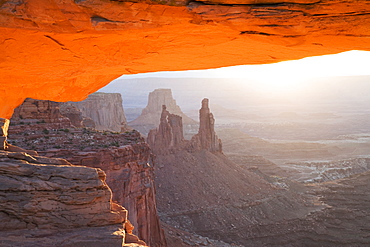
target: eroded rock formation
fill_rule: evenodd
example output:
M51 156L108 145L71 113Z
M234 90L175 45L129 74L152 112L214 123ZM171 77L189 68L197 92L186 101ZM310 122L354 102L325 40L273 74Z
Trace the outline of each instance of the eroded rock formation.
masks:
M194 147L199 150L207 150L211 152L222 152L222 145L221 141L217 136L215 132L214 127L215 120L212 113L210 112L209 105L209 100L205 98L202 101L202 106L200 110L199 109L199 114L200 124L198 133L192 138L191 142Z
M85 126L83 122L84 122L84 117L82 116L82 112L75 106L69 103L62 103L64 104L60 104L59 108L62 115L70 119L72 125L76 127L83 127ZM91 127L95 127L95 122L92 123L94 123L93 126L88 126Z
M283 223L290 227L298 221L304 221L306 216L316 210L324 208L320 203L316 205L311 202L314 198L297 193L294 187L287 183L276 178L270 178L261 172L248 170L234 163L222 154L221 142L214 131L214 118L208 106L208 99L204 99L200 111L200 125L199 132L189 141L182 138L180 142L175 142L175 136L180 136L181 117L171 114L163 107L159 128L152 130L148 136L148 142L155 155L155 171L159 212L161 218L167 225L166 229L171 237L171 241L181 241L172 234L171 227L185 231L190 231L213 240L221 240L225 242L222 246L228 246L228 244L239 244L245 246L255 246L264 245L264 239L256 245L255 240L248 240L255 235L261 237L265 231L278 234L281 230L273 230L275 226ZM261 225L266 228L259 233L259 229ZM298 226L302 228L307 227L312 230L313 226ZM212 241L205 241L212 246Z
M182 119L182 124L187 125L196 124L196 121L190 118L183 113L180 108L176 103L175 99L173 99L171 89L157 89L150 93L149 93L147 106L142 110L142 114L136 119L128 123L130 126L140 131L142 134L147 135L150 130L158 127L161 122L161 116L163 112L162 106L165 105L167 110L173 114L180 116Z
M6 141L8 133L9 124L9 120L7 119L0 118L0 150L4 150L6 147Z
M14 121L10 130L10 142L26 149L37 149L43 156L58 158L63 157L73 164L92 167L99 168L105 171L107 175L106 181L113 193L113 200L117 203L124 206L129 211L128 218L134 227L133 232L148 243L148 245L155 247L162 247L166 246L166 242L163 231L160 226L156 207L153 165L150 149L138 132L136 131L121 133L105 131L104 132L86 128L76 128L70 125L63 126L63 123L48 123L37 120L37 114L33 114L33 121L28 124L24 124Z
M172 149L178 147L182 144L184 144L182 117L174 114L169 113L169 112L164 104L162 107L162 113L160 119L160 123L158 128L150 130L148 136L147 141L154 153L161 153L168 152Z
M49 158L38 156L32 156L23 152L16 152L0 151L0 197L1 204L0 219L2 223L0 227L0 242L1 246L112 246L121 246L136 237L131 234L131 226L127 219L127 210L111 201L112 195L111 191L105 182L105 173L100 169L72 165L65 160ZM142 245L146 244L136 238L136 243Z
M128 130L127 125L122 103L122 99L121 94L117 93L102 93L100 92L89 95L87 99L79 102L69 102L79 108L85 118L91 118L95 123L95 129L100 130L106 130L118 132L122 132Z
M195 151L206 150L212 152L218 152L222 153L222 146L221 141L217 136L214 129L214 124L215 120L212 113L211 113L208 105L209 101L208 99L203 99L201 108L199 111L200 124L198 133L192 137L190 141L184 139L183 130L182 117L175 114L171 114L167 109L165 105L162 106L162 110L159 127L155 129L150 130L147 140L150 146L155 154L167 154L173 152L173 151L182 149L190 151Z
M16 123L21 123L19 122L26 123L36 122L51 123L62 123L67 126L70 125L70 119L63 116L60 112L60 103L47 100L38 100L27 98L20 106L16 108L12 117L12 121Z

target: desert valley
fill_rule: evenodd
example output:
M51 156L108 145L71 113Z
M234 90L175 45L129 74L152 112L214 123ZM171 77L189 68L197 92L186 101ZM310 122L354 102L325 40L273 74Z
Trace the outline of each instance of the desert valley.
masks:
M212 99L203 99L199 104L200 111L189 109L184 113L173 97L171 89L156 89L147 96L147 104L133 120L126 121L124 105L120 93L93 93L85 101L64 103L28 99L15 110L9 127L8 150L4 157L35 162L40 159L62 163L97 168L104 170L106 183L112 191L114 203L128 210L126 243L145 244L152 246L365 246L369 244L368 232L369 202L368 198L370 159L367 154L369 144L366 112L361 112L358 108L353 112L288 112L258 106L259 114L243 113L240 109L228 109L217 104L213 112ZM61 201L50 204L34 199L27 199L34 208L43 203L49 207L37 209L37 214L62 213ZM37 234L31 231L21 241L33 246ZM2 235L4 246L11 246L19 242L8 235ZM51 243L74 243L66 238L56 238L49 243L38 243L39 246L47 246ZM19 199L22 215L35 213L21 203L26 199ZM96 195L94 199L85 199L83 205L90 208L100 195ZM54 189L56 181L48 179L42 183ZM79 210L81 203L67 205L74 210ZM226 97L219 95L218 101L227 101ZM64 196L71 197L71 192L65 191ZM17 230L21 223L12 223ZM90 214L102 214L98 209ZM194 105L189 96L188 103ZM86 191L97 191L91 187ZM141 108L139 103L133 109ZM10 179L20 179L8 175ZM25 193L20 191L18 197ZM355 117L359 122L354 124ZM13 150L17 155L8 152Z

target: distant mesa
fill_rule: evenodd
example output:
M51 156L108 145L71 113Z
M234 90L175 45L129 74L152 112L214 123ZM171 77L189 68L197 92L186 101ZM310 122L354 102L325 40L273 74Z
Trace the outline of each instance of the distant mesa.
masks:
M90 95L85 100L78 102L69 102L78 108L81 112L83 117L89 118L93 120L95 124L95 129L104 131L105 130L119 132L123 132L129 129L125 116L124 111L122 104L122 99L121 94L117 93L106 93L98 92Z
M80 102L70 102L64 103L45 100L39 100L28 98L18 107L15 110L11 120L12 124L30 124L40 122L55 125L56 128L69 127L73 126L78 128L85 127L91 128L102 131L124 132L131 129L127 124L122 104L122 96L118 93L94 93L85 100Z
M132 128L136 129L144 135L147 135L151 129L159 127L162 111L162 106L164 105L166 106L166 110L174 114L182 117L182 123L185 125L193 125L197 124L197 122L184 114L180 108L176 103L176 100L173 98L171 89L157 89L150 93L149 93L147 106L143 109L141 115L136 119L128 123Z

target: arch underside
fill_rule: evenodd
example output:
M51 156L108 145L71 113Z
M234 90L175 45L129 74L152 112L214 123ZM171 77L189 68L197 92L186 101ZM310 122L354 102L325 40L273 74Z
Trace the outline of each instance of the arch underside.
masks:
M10 118L14 108L27 97L60 101L78 101L105 85L122 74L213 68L245 64L264 64L313 56L337 53L350 50L370 50L370 3L366 1L293 1L262 1L226 0L201 2L191 1L167 1L167 4L152 2L130 2L102 0L69 1L47 0L5 1L0 1L0 117Z

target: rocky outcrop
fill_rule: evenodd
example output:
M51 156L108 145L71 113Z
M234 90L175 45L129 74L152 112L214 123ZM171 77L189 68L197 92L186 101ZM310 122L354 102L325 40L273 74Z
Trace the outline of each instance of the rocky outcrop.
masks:
M75 106L69 103L61 103L59 109L60 107L60 113L64 116L70 119L71 122L73 126L78 127L82 127L84 126L83 123L84 118L82 116L82 112ZM94 122L94 126L95 128L95 124Z
M24 124L40 122L38 123L60 123L66 126L70 126L70 120L66 117L63 116L60 112L60 103L47 100L39 100L28 98L19 106L15 109L11 121L17 124L20 123Z
M180 116L184 125L196 124L196 121L190 118L183 113L180 108L176 103L175 99L173 99L171 89L157 89L150 93L149 93L147 106L143 109L141 115L136 119L128 123L130 126L140 131L142 134L147 135L150 130L159 126L161 117L163 111L162 106L165 105L167 110L173 114Z
M211 113L208 105L210 101L206 98L202 100L202 106L199 111L199 115L200 123L198 134L195 135L191 140L192 146L199 150L207 150L211 152L222 152L222 145L221 141L217 136L215 132L214 127L215 120L212 113Z
M158 128L150 130L148 136L147 141L154 153L163 153L179 146L184 143L182 117L171 113L167 110L165 104L162 107L162 113L160 119L160 123Z
M150 150L147 144L143 143L134 144L107 148L98 148L87 152L83 152L66 147L60 150L48 150L39 153L52 157L59 157L63 156L73 164L84 165L103 169L107 175L106 181L113 193L113 200L123 206L128 210L128 218L134 227L133 233L138 236L151 246L156 247L162 247L167 245L163 231L160 226L157 213L153 169L153 164ZM138 140L141 140L140 136L136 131Z
M18 145L26 149L37 148L38 152L45 156L56 158L63 157L73 164L98 168L102 169L107 175L106 181L113 193L113 200L120 205L124 205L129 212L128 218L134 227L132 231L148 243L151 247L163 247L167 245L163 231L160 226L156 206L153 165L150 149L143 139L137 131L128 131L124 133L111 132L107 131L98 131L93 129L59 125L57 128L52 124L35 121L28 124L12 124L10 131L10 137L9 142L14 145Z
M21 152L14 152L0 151L0 200L1 204L0 217L2 223L0 227L0 246L87 246L122 246L125 242L125 228L128 229L126 239L131 238L130 224L127 220L127 210L111 201L112 195L111 191L105 182L105 173L100 169L72 165L65 160L34 156ZM14 239L14 234L23 232L29 237L25 239L23 235ZM74 238L67 240L63 233L70 237L74 231ZM106 234L87 239L94 234ZM146 243L137 241L138 245Z
M69 102L79 108L82 113L82 116L88 118L92 119L95 123L95 129L100 130L105 130L119 132L123 132L127 130L127 125L122 103L122 96L118 93L102 93L94 93L88 96L88 98L82 101L78 102Z
M6 141L8 133L9 124L9 120L7 119L0 118L0 150L4 150L6 147Z

